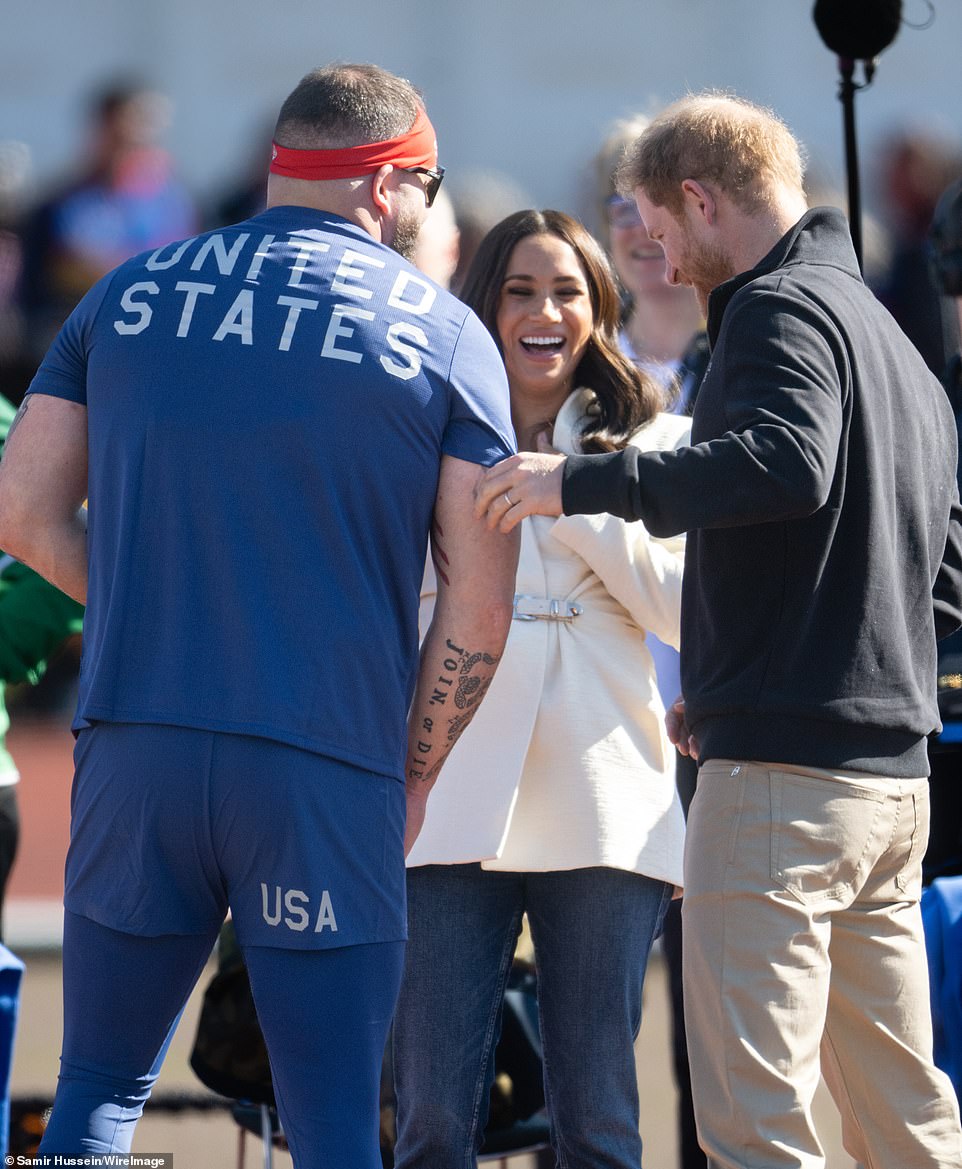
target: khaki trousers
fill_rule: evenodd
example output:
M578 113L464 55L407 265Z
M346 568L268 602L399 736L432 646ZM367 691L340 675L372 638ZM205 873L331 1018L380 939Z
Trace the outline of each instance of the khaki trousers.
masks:
M865 1169L957 1169L962 1165L959 1111L951 1083L933 1064L928 981L920 912L921 862L928 835L928 780L904 780L734 760L712 760L702 767L688 821L683 912L685 1005L695 1109L701 1143L713 1169L822 1169L826 1162L812 1122L811 1105L821 1070L841 1112L845 1147Z

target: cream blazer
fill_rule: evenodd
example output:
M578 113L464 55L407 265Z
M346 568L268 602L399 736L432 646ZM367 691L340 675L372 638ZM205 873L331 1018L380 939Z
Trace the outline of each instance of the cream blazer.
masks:
M429 798L424 826L407 862L409 866L480 862L485 869L506 871L552 871L602 865L632 871L681 886L684 819L674 780L675 756L664 729L664 714L645 631L678 648L684 536L655 540L642 525L606 515L524 519L516 594L578 603L584 611L569 620L514 620L501 662L484 702L452 751ZM644 450L671 449L689 442L690 420L661 413L633 437L632 444ZM580 389L569 396L556 421L552 442L560 451L573 452L595 395ZM429 560L422 589L420 619L423 636L433 612L437 580Z

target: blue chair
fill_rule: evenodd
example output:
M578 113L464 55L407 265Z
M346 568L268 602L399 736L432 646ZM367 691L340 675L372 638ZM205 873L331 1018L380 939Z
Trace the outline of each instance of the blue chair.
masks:
M962 1100L962 876L937 878L923 893L921 905L929 971L934 1040L934 1061L951 1079L958 1097Z
M24 969L23 963L8 949L0 943L0 1159L7 1155L10 1114L10 1080L19 1007L20 986Z

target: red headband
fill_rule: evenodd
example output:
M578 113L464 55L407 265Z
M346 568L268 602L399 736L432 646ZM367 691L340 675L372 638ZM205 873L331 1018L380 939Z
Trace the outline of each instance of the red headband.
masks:
M356 177L373 173L385 164L391 164L398 168L433 167L437 164L437 146L435 130L422 107L410 130L405 134L389 140L339 149L302 150L283 147L274 142L270 172L283 176L310 181L320 181Z

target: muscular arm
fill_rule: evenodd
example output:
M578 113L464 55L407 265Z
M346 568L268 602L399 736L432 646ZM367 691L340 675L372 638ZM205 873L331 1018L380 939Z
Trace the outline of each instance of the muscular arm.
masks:
M482 468L451 457L443 458L431 539L438 584L434 617L422 644L419 672L409 719L408 749L405 768L408 808L406 852L411 848L423 822L425 802L444 761L481 702L497 667L510 627L519 543L517 533L508 536L488 529L474 514L473 490Z
M87 585L86 510L82 507L87 493L87 461L86 406L43 394L31 394L25 399L9 432L0 466L0 547L30 567L77 601L85 602Z

